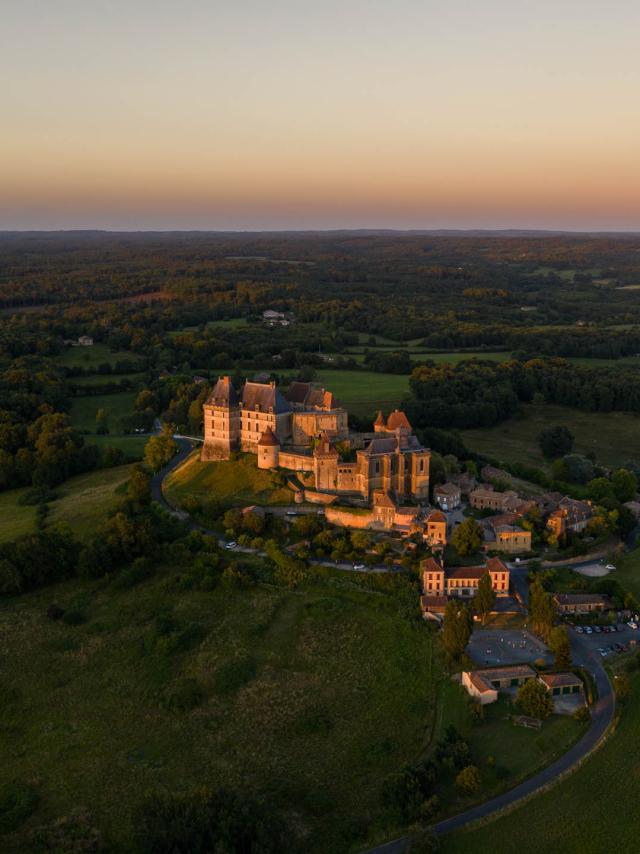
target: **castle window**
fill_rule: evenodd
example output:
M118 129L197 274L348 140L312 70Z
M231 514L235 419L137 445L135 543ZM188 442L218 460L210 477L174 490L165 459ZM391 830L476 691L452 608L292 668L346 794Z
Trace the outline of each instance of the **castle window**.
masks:
M380 462L378 461L376 461L375 466L375 472L378 473L380 472Z
M422 458L420 461L420 472L423 472L424 470L424 461Z

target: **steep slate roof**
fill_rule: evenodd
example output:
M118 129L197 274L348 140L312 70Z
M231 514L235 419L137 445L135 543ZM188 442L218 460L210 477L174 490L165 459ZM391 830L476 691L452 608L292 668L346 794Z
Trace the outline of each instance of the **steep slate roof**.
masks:
M268 412L271 408L275 414L290 412L291 408L289 404L284 398L274 384L265 384L247 381L244 386L242 394L242 407L247 410L255 410L256 406L260 409L257 411Z
M394 430L401 427L411 430L411 426L404 412L396 409L388 417L386 426L388 430Z
M398 443L396 437L391 437L387 438L378 438L372 439L368 446L364 449L363 453L369 456L391 453L396 451L398 447Z
M443 572L443 568L433 557L429 557L424 560L421 565L422 572Z
M279 442L272 430L271 427L267 427L265 431L262 434L258 442L258 446L273 446L271 447L279 446Z
M293 381L290 385L284 397L290 402L294 404L304 404L311 388L311 383L306 382Z
M207 399L207 403L222 406L236 406L238 402L237 394L229 376L224 376L219 378L211 393Z

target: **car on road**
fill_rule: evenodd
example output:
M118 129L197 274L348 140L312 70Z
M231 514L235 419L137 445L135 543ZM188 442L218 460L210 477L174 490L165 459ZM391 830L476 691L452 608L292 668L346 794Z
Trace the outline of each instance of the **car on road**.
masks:
M353 569L357 571L361 571L365 569L366 569L366 565L361 563L358 563L353 565Z
M612 564L607 564L605 567L605 569L611 572L616 570L616 566Z
M287 516L296 516L298 515L296 511L290 510L286 511L286 513Z
M601 627L596 625L596 626L593 627L593 631L596 633L601 633L602 631Z
M227 543L226 542L225 547L228 551L229 550L235 549L237 546L237 542L233 541L231 541Z

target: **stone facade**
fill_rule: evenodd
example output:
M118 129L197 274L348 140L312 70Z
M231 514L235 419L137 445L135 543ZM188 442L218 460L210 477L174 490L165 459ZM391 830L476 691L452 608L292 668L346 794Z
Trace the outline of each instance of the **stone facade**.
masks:
M385 420L380 412L376 420L373 434L349 437L346 411L330 392L305 383L293 382L284 396L273 383L247 382L238 395L229 377L220 377L204 406L204 440L201 458L205 460L228 459L232 451L239 450L257 454L257 465L262 468L287 468L294 471L313 472L315 491L361 499L374 506L378 504L383 515L380 494L394 506L404 500L428 502L430 451L420 445L404 413L396 410ZM343 461L336 446L344 445L342 449L355 448L355 460Z
M427 596L457 596L463 598L469 598L476 594L480 579L484 574L489 573L494 591L498 597L509 596L510 571L499 558L490 558L484 566L454 567L446 568L433 558L427 558L422 565L422 586L423 594Z

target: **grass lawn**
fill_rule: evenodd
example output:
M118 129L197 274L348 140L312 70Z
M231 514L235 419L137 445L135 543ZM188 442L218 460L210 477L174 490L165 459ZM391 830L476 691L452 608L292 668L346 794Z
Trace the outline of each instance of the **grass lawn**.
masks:
M28 492L28 487L0 493L0 542L11 541L24 534L29 533L35 529L36 513L36 507L27 505L23 506L18 503L18 499Z
M315 382L319 383L335 394L338 398L350 411L363 416L374 414L380 407L386 412L399 406L400 402L409 392L409 377L405 375L387 374L372 372L340 370L318 370Z
M102 374L98 373L71 378L71 382L75 385L80 387L85 386L93 386L106 385L126 379L130 380L134 387L140 385L143 381L146 375L144 372L135 372L137 373L114 374Z
M132 850L130 815L146 792L163 788L173 791L223 784L269 798L307 839L303 850L327 854L360 849L370 826L380 820L380 782L420 754L434 713L436 673L432 672L432 634L400 617L395 600L386 594L359 590L350 579L330 578L293 591L272 586L238 589L221 585L210 592L178 592L170 583L179 567L173 567L131 590L117 591L103 583L71 582L10 601L0 611L0 640L3 650L0 786L15 779L33 782L41 798L36 812L15 835L3 837L2 850L8 854L25 852L28 830L84 806L103 833L109 851L123 854ZM168 699L188 679L196 679L204 695L201 704L185 712L169 706ZM155 630L159 611L171 612L179 632L189 632L190 641L171 647ZM53 601L85 613L86 623L74 627L45 619L46 607Z
M95 418L97 410L102 408L106 411L109 427L115 431L120 431L119 422L122 417L132 414L136 396L136 392L119 392L114 394L80 396L73 399L70 416L73 426L83 431L95 434Z
M149 437L149 436L108 434L106 435L99 435L85 436L85 443L96 445L100 448L110 446L121 449L124 453L128 461L142 460L144 453L144 449Z
M130 361L138 361L139 357L128 351L122 351L112 352L107 345L98 343L90 347L66 347L56 359L59 364L68 367L96 367L101 364L108 363L114 366L117 361L127 360Z
M482 791L475 797L462 796L451 783L444 787L443 794L449 806L440 818L463 811L473 804L490 798L513 787L567 751L586 730L586 725L576 722L569 716L552 715L544 724L540 732L515 726L507 718L514 711L508 698L502 696L498 702L485 707L485 720L480 724L471 723L468 709L468 694L459 684L448 683L440 694L438 715L433 742L434 746L444 733L445 727L451 723L469 740L473 762L479 769L482 781Z
M636 547L633 551L621 558L616 560L617 570L613 576L622 586L627 591L632 592L640 601L640 547Z
M637 805L640 794L640 769L637 746L640 735L640 678L637 674L633 676L631 697L620 710L620 720L613 734L597 752L565 780L504 817L472 830L458 832L444 839L440 851L445 854L492 854L497 850L502 854L538 854L543 851L571 854L599 854L610 849L612 841L611 816L617 817L613 830L616 847L621 850L635 848L638 832Z
M121 496L131 470L130 464L107 469L103 469L71 478L55 490L59 497L50 504L50 511L47 519L47 523L65 522L69 524L73 532L81 539L90 538L116 504Z
M199 451L195 451L184 463L172 472L165 481L164 488L167 499L174 504L180 505L183 499L190 496L200 499L213 498L225 503L244 505L255 503L263 505L293 504L293 493L291 489L284 487L274 489L271 484L271 475L269 471L258 469L255 455L249 454L243 455L237 461L200 462Z
M578 453L595 452L598 462L608 466L618 466L630 459L640 459L640 415L631 413L594 413L548 404L540 406L524 405L525 418L511 419L491 428L460 431L461 436L470 449L507 462L520 462L541 468L548 468L537 443L537 436L546 427L561 424L567 425L576 438L575 449Z

